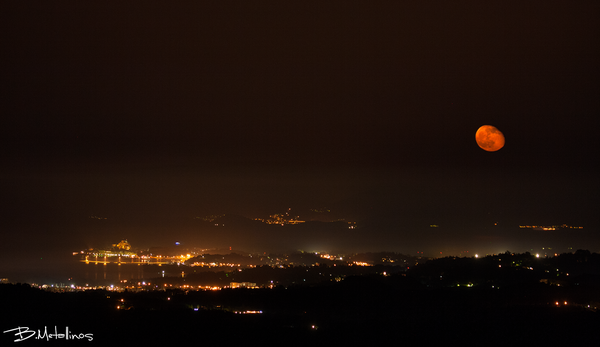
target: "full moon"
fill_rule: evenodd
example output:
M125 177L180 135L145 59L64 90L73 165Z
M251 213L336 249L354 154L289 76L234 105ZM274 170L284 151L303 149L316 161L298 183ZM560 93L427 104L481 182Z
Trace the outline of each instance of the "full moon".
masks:
M502 148L505 143L505 139L503 134L496 127L489 125L482 125L477 131L475 137L476 141L480 148L484 149L486 151L493 152L498 150Z

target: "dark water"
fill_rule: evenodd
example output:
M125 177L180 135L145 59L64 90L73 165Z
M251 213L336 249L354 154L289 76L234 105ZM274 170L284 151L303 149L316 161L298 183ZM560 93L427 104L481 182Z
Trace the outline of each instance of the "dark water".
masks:
M109 263L105 265L101 263L89 263L81 262L79 257L68 255L62 256L50 257L4 258L0 263L0 278L7 278L9 282L16 283L57 284L82 286L87 284L91 286L106 285L119 285L125 283L137 282L165 276L176 276L181 274L182 267L176 265L136 264L126 264Z
M107 264L97 264L93 263L87 264L82 262L73 266L73 272L71 282L75 282L79 285L85 284L94 285L106 285L137 282L158 277L162 275L162 271L158 265L118 264L113 263Z

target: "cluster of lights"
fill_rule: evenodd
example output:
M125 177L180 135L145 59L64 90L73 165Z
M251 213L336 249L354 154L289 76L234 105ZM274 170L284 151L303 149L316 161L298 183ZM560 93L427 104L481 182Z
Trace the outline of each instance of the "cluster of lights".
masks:
M268 224L278 224L284 226L282 225L289 224L298 224L305 223L305 221L303 221L299 220L299 216L294 217L290 217L290 213L291 209L287 209L289 210L284 214L279 214L269 215L270 219L255 218L254 220L262 222Z
M196 266L213 268L211 267L240 267L241 265L242 264L224 263L219 263L213 262L209 263L203 262L195 262L191 264L190 265L190 266L194 267ZM248 266L251 267L256 267L254 266Z
M366 262L357 261L353 261L353 263L351 264L358 266L373 266L373 265Z
M315 251L315 255L319 255L321 258L331 260L343 260L343 257L339 256L332 255L325 253L320 254L316 252Z
M177 263L178 265L188 260L193 256L190 254L173 256L151 255L142 255L140 256L133 253L113 253L100 251L100 252L86 254L84 259L80 261L87 264L92 263L98 264L99 263L106 264L110 263L127 264L156 264L160 265L162 264ZM120 259L123 257L132 259L125 262ZM83 250L82 252L73 252L74 255L79 254L85 254ZM118 258L117 261L109 261L109 258ZM96 260L90 260L90 257L94 257ZM136 261L135 262L136 258L140 260ZM99 261L98 258L102 258Z
M518 226L521 228L532 229L540 230L549 231L560 229L583 229L583 227L579 226L572 226L565 224L561 224L563 225L542 226L532 225L522 225Z
M246 310L244 311L235 311L235 314L261 314L264 312L260 310Z
M195 219L200 219L206 222L211 222L215 221L215 220L225 216L226 215L223 214L219 215L213 215L202 217L195 217Z
M126 290L150 290L154 288L158 288L156 284L153 285L149 282L137 282L137 287L135 284L131 285L90 286L87 285L83 286L79 286L72 284L69 286L62 286L48 285L46 284L38 286L41 289L52 291L60 290L63 291L74 291L97 290L104 290L116 292L122 292ZM176 288L186 290L190 290L205 291L209 290L214 291L223 289L222 287L214 286L208 286L178 285L168 284L164 283L162 287L169 288ZM254 283L253 286L248 286L248 288L258 288ZM125 280L120 282L124 284L128 281Z
M230 284L230 288L249 288L253 289L258 288L256 285L256 283L246 282L231 282Z
M203 286L199 285L194 287L193 285L185 285L173 286L173 284L169 284L165 283L162 285L165 287L173 287L181 289L186 289L199 290L197 291L204 290L220 290L223 288L216 286Z

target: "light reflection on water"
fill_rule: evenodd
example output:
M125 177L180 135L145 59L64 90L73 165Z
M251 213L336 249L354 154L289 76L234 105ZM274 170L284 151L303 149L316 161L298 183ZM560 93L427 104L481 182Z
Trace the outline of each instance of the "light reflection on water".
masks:
M91 263L87 264L74 257L58 257L60 258L44 259L37 258L37 261L29 262L20 261L2 262L0 266L0 278L8 278L9 282L16 283L56 284L84 286L88 285L92 286L107 285L118 285L126 280L128 284L133 281L138 282L143 280L147 281L156 278L164 276L181 276L182 267L177 265L137 264L130 264L124 263L120 265L116 263Z
M144 280L148 280L165 276L175 276L181 273L181 268L176 265L141 264L113 263L90 263L80 262L77 267L76 272L72 277L72 281L76 282L77 285L105 285L126 283L126 284L138 282Z

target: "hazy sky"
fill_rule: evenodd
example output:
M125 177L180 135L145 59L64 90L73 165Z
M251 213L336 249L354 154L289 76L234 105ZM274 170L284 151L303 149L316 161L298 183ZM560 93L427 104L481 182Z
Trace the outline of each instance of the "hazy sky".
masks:
M599 145L599 5L596 1L559 2L531 1L438 3L370 2L195 2L77 3L16 1L3 4L0 10L0 125L1 252L12 253L25 249L82 248L126 238L143 247L199 232L193 217L226 213L259 218L291 208L331 207L348 219L366 222L365 244L400 244L423 225L445 222L444 236L475 242L481 226L494 221L513 227L521 223L568 223L599 232ZM498 127L506 137L506 147L492 154L475 145L475 132L484 123ZM106 217L110 224L100 225L91 216ZM237 238L255 240L259 236L249 232ZM436 233L430 230L423 242Z

